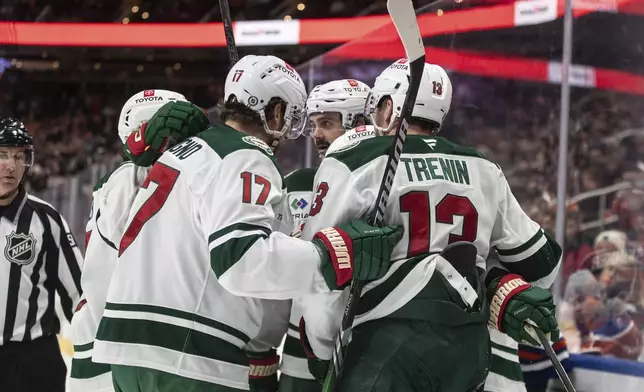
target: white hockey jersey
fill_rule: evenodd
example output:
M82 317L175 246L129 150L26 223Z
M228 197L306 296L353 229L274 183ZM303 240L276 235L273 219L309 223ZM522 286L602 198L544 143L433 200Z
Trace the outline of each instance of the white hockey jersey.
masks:
M286 189L287 193L284 199L283 231L301 234L301 228L308 216L312 199L313 182L315 177L316 169L311 168L297 169L285 177ZM302 316L302 300L298 298L293 300L287 334L284 342L280 367L281 373L292 377L310 380L314 379L308 368L307 357L299 338L299 322Z
M81 304L77 309L72 320L72 338L74 349L69 387L71 392L101 392L114 390L109 365L92 362L94 340L104 309L110 280L117 262L117 251L116 246L124 230L129 212L139 187L147 175L148 169L139 167L130 162L125 162L100 181L94 188L91 214L86 227L86 249L81 281L84 293Z
M282 300L328 290L319 269L320 258L314 245L273 230L276 223L275 211L283 201L283 180L270 148L260 140L223 125L217 125L175 146L163 154L151 171L134 201L126 229L119 245L119 259L109 288L106 307L97 335L94 350L94 360L98 362L152 368L181 376L240 389L248 389L248 361L242 349L252 339L262 335L262 328L273 313L264 299Z
M383 279L365 284L354 325L386 316L399 309L420 292L435 271L444 272L443 259L435 255L418 262L418 258L408 259L414 256L441 251L450 243L457 241L471 241L478 249L478 264L483 268L491 247L496 247L504 267L539 285L547 287L555 280L561 255L560 247L534 222L525 214L512 194L501 169L476 150L460 146L440 137L409 135L392 185L385 215L385 224L404 226L404 236L394 249L392 266ZM367 217L374 206L392 142L392 137L376 137L374 127L366 126L346 133L332 144L315 177L316 192L302 238L310 240L319 229L341 223L353 218ZM346 299L336 294L313 296L306 300L316 304L304 307L307 333L316 355L323 359L331 358L334 338L339 328ZM463 290L463 277L452 279L451 273L446 278L468 303L472 300Z

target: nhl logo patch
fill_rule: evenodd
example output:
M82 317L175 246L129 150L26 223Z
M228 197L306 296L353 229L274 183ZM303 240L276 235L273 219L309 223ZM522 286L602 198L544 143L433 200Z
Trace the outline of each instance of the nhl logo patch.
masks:
M34 260L35 252L36 240L30 232L28 235L20 234L13 232L11 234L6 236L6 245L4 251L5 256L10 262L21 265L25 265L29 264Z

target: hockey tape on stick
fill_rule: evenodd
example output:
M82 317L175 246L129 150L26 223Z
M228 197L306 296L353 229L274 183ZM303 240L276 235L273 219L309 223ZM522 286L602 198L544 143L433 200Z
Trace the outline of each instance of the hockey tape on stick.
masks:
M533 332L538 338L546 353L553 365L555 369L557 374L562 382L566 391L567 392L577 392L573 385L569 377L558 358L551 345L549 340L541 329L529 325L525 328L531 328Z
M412 114L423 73L425 60L425 49L419 29L415 11L411 0L387 0L387 6L388 12L403 44L409 64L410 75L409 86L401 113L401 121L396 131L391 149L377 196L377 204L369 222L376 227L382 225L387 204L397 167L399 163L409 126L408 122ZM341 329L336 340L336 348L339 342L340 350L334 350L333 363L324 381L323 392L331 392L342 369L343 359L357 307L364 282L353 280L350 293L343 317Z
M239 59L237 48L235 41L231 15L230 14L228 0L219 0L220 11L222 16L222 20L224 28L225 38L229 56L230 64L231 69Z

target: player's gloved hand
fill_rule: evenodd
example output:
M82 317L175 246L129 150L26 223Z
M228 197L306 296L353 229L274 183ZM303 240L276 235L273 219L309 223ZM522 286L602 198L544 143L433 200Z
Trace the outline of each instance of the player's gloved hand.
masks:
M353 279L366 281L378 279L385 275L391 264L391 254L396 243L402 238L403 230L401 226L374 227L361 220L353 220L347 223L334 227L327 228L319 231L314 235L313 242L318 249L322 259L320 268L326 282L331 290L342 289Z
M278 383L277 372L280 358L274 349L264 352L253 352L247 351L246 353L249 359L250 368L249 373L249 384L251 392L277 392L278 388Z
M167 103L158 110L147 123L142 124L141 128L129 136L123 148L125 156L138 166L150 167L166 149L187 138L195 135L209 126L209 120L205 112L197 106L189 102L179 101L172 101Z
M322 360L315 355L307 337L305 327L305 321L302 316L299 323L299 327L300 341L307 356L307 363L309 371L318 382L322 384L324 381L327 372L331 362L330 360Z
M559 338L559 330L557 321L555 317L555 307L552 295L548 290L531 285L520 276L515 274L506 274L491 281L488 285L487 290L488 298L491 298L489 325L508 335L519 343L524 343L536 346L542 346L534 329L540 329L553 342L557 342Z

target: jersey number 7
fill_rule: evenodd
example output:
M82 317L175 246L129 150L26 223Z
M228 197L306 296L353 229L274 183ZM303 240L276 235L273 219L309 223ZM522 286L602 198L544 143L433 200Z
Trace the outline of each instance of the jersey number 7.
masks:
M152 181L157 187L139 209L124 233L119 246L119 256L127 249L138 235L145 223L150 219L162 208L175 184L180 173L179 171L161 163L157 162L153 166L147 177L141 186L141 189L147 189Z

